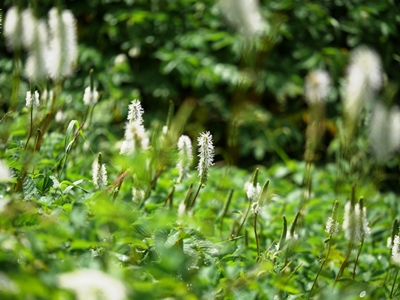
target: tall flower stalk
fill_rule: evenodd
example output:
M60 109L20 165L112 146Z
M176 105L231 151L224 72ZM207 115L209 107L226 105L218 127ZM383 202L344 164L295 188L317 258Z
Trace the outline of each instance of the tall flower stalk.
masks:
M337 199L334 204L331 217L328 218L325 231L328 235L328 238L326 239L327 247L327 251L325 256L322 261L318 272L315 278L312 286L309 293L308 299L311 299L311 297L313 289L317 282L319 276L326 262L329 257L331 249L332 241L333 236L337 234L339 231L339 223L337 220L337 215L339 202Z
M36 90L32 95L31 91L27 91L26 96L26 105L29 109L30 107L30 127L29 132L26 143L25 144L24 149L26 149L31 138L33 133L33 107L39 107L40 103L40 99L39 92Z
M215 163L213 163L214 157L214 149L211 132L202 132L198 138L199 152L198 156L199 158L199 162L197 168L199 175L198 175L200 179L199 186L192 202L189 208L189 211L193 207L198 196L200 190L206 183L208 179L209 175L209 171L210 167Z

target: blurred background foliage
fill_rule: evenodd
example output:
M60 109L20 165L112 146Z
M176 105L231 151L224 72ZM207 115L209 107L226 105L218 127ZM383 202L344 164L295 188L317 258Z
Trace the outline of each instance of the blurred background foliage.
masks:
M336 119L341 115L340 88L350 50L359 45L367 45L376 50L382 58L387 84L382 94L385 102L399 101L398 92L400 54L399 39L400 12L394 0L380 1L369 0L271 1L260 1L261 12L267 23L268 31L262 36L252 39L240 35L227 25L222 16L218 3L213 0L196 1L192 0L90 0L86 1L64 1L63 6L73 11L78 21L79 56L75 76L66 80L60 102L59 125L65 129L70 118L83 119L85 110L82 100L84 88L89 85L89 69L95 69L95 84L102 93L102 98L96 109L100 116L92 120L93 131L90 139L100 146L102 139L119 138L123 135L122 125L126 116L127 104L134 98L142 99L147 122L164 121L170 99L179 107L187 100L196 105L185 132L193 138L202 130L211 130L219 147L219 153L228 163L247 168L255 164L270 166L277 161L302 158L304 147L304 133L307 120L307 109L303 95L304 76L311 70L317 68L327 69L332 77L334 86L328 99L326 140L321 149L321 160L331 160L325 151L336 132ZM0 39L0 107L6 113L11 93L12 53L6 50L4 39ZM38 14L44 18L54 3L48 0L41 0L37 5ZM19 107L23 106L27 83L21 85ZM14 2L5 0L2 8L4 13ZM28 1L19 1L22 7L28 7Z

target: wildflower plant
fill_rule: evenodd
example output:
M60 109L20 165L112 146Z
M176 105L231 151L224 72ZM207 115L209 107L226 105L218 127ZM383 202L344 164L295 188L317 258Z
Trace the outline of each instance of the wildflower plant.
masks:
M210 132L202 132L198 138L198 146L199 146L198 150L199 154L198 153L199 160L197 168L198 172L198 175L200 179L199 186L191 204L189 208L190 209L192 208L195 202L200 190L206 183L208 179L209 175L209 171L210 167L215 163L213 163L214 157L214 148L213 143L212 136Z

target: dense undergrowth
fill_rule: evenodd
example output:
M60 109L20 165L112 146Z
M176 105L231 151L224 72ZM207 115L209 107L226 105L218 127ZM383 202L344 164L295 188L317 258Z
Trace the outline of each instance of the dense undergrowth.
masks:
M65 78L72 75L75 48L58 48L56 38L47 56L61 62L46 67L53 72L38 74L36 69L23 69L38 45L19 46L9 39L8 50L14 53L12 90L0 120L0 299L360 299L395 299L400 296L398 274L400 263L399 212L398 195L387 188L382 190L381 183L388 180L387 167L398 168L398 131L400 115L397 107L381 101L379 91L391 91L384 79L379 55L368 47L359 47L352 51L340 91L343 102L342 115L326 122L325 100L330 97L332 80L325 70L310 71L300 92L308 105L307 110L303 161L292 159L269 134L269 146L276 152L278 159L271 164L242 169L234 166L225 147L215 147L215 139L222 139L220 129L209 125L209 132L190 118L194 115L205 114L213 109L190 97L178 101L176 108L171 100L168 109L153 109L149 117L141 107L146 100L124 99L124 105L115 102L112 94L118 90L100 90L96 71L91 70L85 80L88 87L78 94L69 94ZM241 107L247 115L246 128L260 127L265 113L253 103L244 103ZM332 161L319 160L321 139L327 126L332 126L336 132L327 150ZM69 16L69 12L54 9L49 15L50 20L59 20L56 16ZM69 60L60 60L61 51L69 51ZM253 149L255 144L237 145ZM60 32L53 28L53 38ZM234 142L250 140L247 136Z

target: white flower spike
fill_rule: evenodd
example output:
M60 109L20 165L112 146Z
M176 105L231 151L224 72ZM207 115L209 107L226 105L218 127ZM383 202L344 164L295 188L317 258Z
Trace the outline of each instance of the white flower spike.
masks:
M198 170L201 184L205 184L207 181L209 174L209 168L213 165L214 153L214 148L212 138L212 134L211 136L210 132L200 133L200 137L198 137L199 152L198 157L200 158L199 161L197 169Z
M400 239L398 235L397 234L394 238L392 250L391 254L391 258L394 264L396 264L399 268L400 266Z
M329 74L323 70L316 70L310 73L309 73L305 80L305 99L309 105L311 105L319 103L323 103L326 99L331 88L331 82Z
M75 61L77 57L77 47L76 24L73 14L68 9L61 12L56 8L52 8L49 12L50 43L50 48L49 57L46 61L49 74L53 80L58 80L65 76L69 76L72 74Z
M104 190L107 186L107 172L105 166L106 165L102 163L102 155L103 154L99 153L97 159L93 162L92 167L92 176L94 185L101 190Z
M34 107L38 107L40 104L40 98L39 93L36 89L33 96L32 95L30 91L27 91L26 96L26 106L29 108L33 106Z
M193 161L192 145L191 141L189 137L185 135L182 135L179 139L177 144L179 152L179 158L178 160L177 167L179 171L179 177L177 182L181 182L181 180L182 180L189 177L189 170L191 165Z
M93 105L94 105L97 103L99 96L99 94L96 88L94 88L91 92L90 87L87 87L84 92L83 100L84 104L88 106Z
M14 6L7 11L5 16L4 27L4 35L6 38L7 46L11 49L16 49L22 47L22 43L23 29L21 12L19 11L18 7Z

